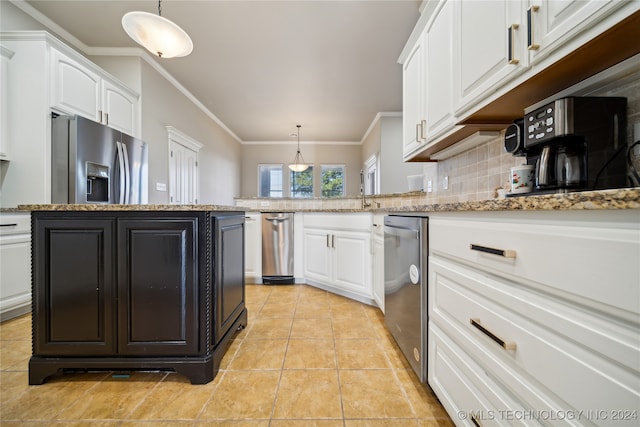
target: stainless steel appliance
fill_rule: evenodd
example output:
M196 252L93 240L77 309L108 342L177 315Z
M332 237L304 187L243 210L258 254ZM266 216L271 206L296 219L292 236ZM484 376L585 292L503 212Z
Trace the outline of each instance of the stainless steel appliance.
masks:
M628 187L626 159L626 98L616 97L565 97L528 112L524 118L524 151L529 165L535 165L535 184L534 192L554 192L579 191Z
M293 266L293 237L294 213L262 213L262 282L265 284L291 284L295 283Z
M424 384L427 380L427 340L428 314L427 310L428 254L428 217L391 215L384 218L384 276L385 298L385 324L415 372Z
M52 115L52 203L73 204L93 203L120 204L148 204L148 151L146 143L129 135L77 115L73 117Z

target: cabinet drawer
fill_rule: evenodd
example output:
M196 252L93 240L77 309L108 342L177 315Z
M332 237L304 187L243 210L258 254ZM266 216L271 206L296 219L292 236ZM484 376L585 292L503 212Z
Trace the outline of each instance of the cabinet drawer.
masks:
M525 290L518 286L435 256L430 258L430 320L439 324L471 354L509 386L512 392L533 405L536 410L552 410L543 400L536 403L530 395L539 394L522 387L523 381L555 397L559 410L586 410L594 408L635 409L640 398L639 338L636 331L637 325L617 326L612 323L606 324L596 317L588 318L576 307L563 307L562 303Z
M429 383L436 393L454 421L457 425L484 426L511 425L526 425L523 419L518 420L510 415L524 412L524 408L487 375L484 369L443 333L434 323L430 323L429 330ZM540 425L533 420L526 420L533 425Z
M30 213L12 213L8 214L2 213L0 216L0 236L16 234L30 234Z
M599 309L620 309L632 314L640 312L640 270L637 263L640 258L640 222L630 219L626 222L595 222L591 216L575 215L576 221L566 212L563 220L544 219L548 215L530 216L520 213L523 218L512 216L499 216L485 217L475 214L473 220L463 216L430 217L430 253L454 259L491 273L513 278L552 293L557 292L570 299L579 298L598 305ZM611 292L610 283L616 283L616 292ZM616 217L613 212L609 212L609 216ZM502 254L490 253L504 251Z
M336 230L342 230L363 231L370 232L371 230L372 217L370 213L348 213L332 214L315 213L313 214L305 214L303 219L305 227L324 229L328 228Z

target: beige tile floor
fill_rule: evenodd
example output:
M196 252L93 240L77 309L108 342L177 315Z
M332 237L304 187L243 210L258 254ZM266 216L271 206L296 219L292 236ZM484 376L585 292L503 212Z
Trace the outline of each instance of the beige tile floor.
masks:
M0 423L3 427L18 426L148 426L319 427L424 427L453 425L431 390L421 385L384 327L382 315L378 309L304 285L282 286L247 285L248 327L235 338L223 360L220 373L207 385L191 385L182 375L159 372L132 372L128 379L114 378L112 372L72 373L56 376L39 386L28 386L28 360L31 353L31 317L27 315L0 324Z

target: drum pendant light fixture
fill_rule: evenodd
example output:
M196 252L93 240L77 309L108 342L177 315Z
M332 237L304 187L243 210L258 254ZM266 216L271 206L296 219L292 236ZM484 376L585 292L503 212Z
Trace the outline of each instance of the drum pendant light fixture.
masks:
M297 129L297 152L295 156L293 164L289 164L289 170L296 172L302 172L308 169L309 165L305 164L305 163L300 151L300 131L301 125L296 125Z
M169 20L161 16L161 0L158 0L158 15L140 11L127 12L122 19L122 25L126 33L136 42L158 57L165 58L181 57L189 55L193 49L193 44L191 39L185 31L176 24Z

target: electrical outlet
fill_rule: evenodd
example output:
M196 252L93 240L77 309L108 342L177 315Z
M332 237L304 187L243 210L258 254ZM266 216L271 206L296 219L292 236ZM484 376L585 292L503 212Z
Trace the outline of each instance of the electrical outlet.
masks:
M270 206L270 202L268 201L261 201L260 203L261 207L266 207Z
M448 189L449 183L449 177L447 176L446 175L443 179L442 186L444 190Z
M427 192L430 193L433 191L433 185L432 180L428 180L427 183Z
M165 192L167 188L166 187L166 183L158 182L156 182L156 191L160 191Z

